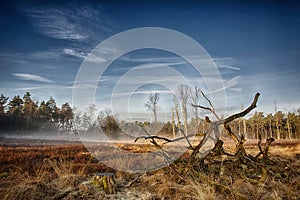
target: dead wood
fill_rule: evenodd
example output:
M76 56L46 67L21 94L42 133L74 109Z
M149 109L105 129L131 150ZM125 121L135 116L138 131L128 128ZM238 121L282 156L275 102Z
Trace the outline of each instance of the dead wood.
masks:
M255 97L254 97L253 101L249 107L243 111L241 112L230 116L225 119L224 122L226 124L234 120L235 119L242 117L246 115L252 110L258 106L256 104L260 95L260 93L256 93Z
M233 133L228 123L238 118L242 117L246 115L252 110L258 106L256 104L260 95L260 93L256 93L255 97L254 97L253 101L250 106L243 111L239 113L232 115L223 120L221 120L215 112L214 107L213 108L211 101L202 93L203 97L208 101L211 106L211 108L202 106L200 105L193 105L192 103L192 106L208 110L214 114L218 120L219 121L213 122L217 125L224 124L224 128L225 128L228 135L237 143L240 141L236 135L236 134Z
M247 155L245 150L244 147L244 142L246 141L245 138L244 134L242 134L241 139L240 139L236 149L236 151L235 155L240 155L245 156Z
M164 137L156 136L142 136L138 137L133 141L136 142L140 139L146 139L144 140L150 139L152 141L155 139L165 140L167 142L171 142L173 141L169 139Z
M233 133L229 125L225 123L224 122L224 127L228 135L237 143L239 143L240 140L238 138L235 133Z
M243 146L244 141L243 141L236 136L231 130L230 126L227 124L232 121L234 121L233 120L244 116L249 113L249 112L255 108L256 108L256 104L260 95L260 93L256 93L256 94L253 101L249 107L243 111L239 113L232 115L223 120L219 120L215 122L211 122L210 127L206 133L208 134L212 131L213 127L216 128L216 126L223 124L224 124L224 128L228 131L227 132L235 142L239 142L239 149L241 149L242 144ZM205 137L204 137L196 147L193 152L191 156L195 156L198 152L203 144ZM212 108L211 110L213 110Z
M266 139L266 143L264 147L264 149L262 149L261 142L261 137L260 135L258 145L260 152L258 153L259 154L254 157L257 158L261 155L263 155L263 158L266 159L268 158L268 154L270 145L276 140L274 138L270 138Z
M211 108L198 105L191 105L197 107L208 110L214 114L218 121L213 122L206 116L206 121L210 124L208 129L205 133L203 138L198 145L194 148L191 144L188 138L195 136L196 135L187 135L181 130L184 136L179 138L173 139L172 140L161 136L151 135L141 126L143 130L147 133L148 136L141 136L136 138L134 142L138 141L140 139L149 139L151 143L157 147L162 150L163 154L166 153L160 145L156 141L156 139L160 140L164 140L164 144L171 142L175 142L184 139L186 139L190 147L193 151L191 157L194 157L199 151L203 144L207 141L208 137L211 137L212 132L218 133L218 126L223 124L223 125L226 130L228 135L237 143L237 147L236 154L240 154L243 156L247 156L243 145L245 141L244 135L239 138L233 133L228 123L238 118L242 117L246 115L255 108L258 106L256 104L261 93L256 93L256 94L251 105L241 112L230 116L222 120L218 116L215 112L214 108L211 102L205 95L203 92L201 92L203 97L207 100ZM215 143L215 150L218 150L218 153L225 154L225 153L222 147L222 143L219 142L219 138L216 138ZM267 154L269 146L272 142L268 142L271 143L267 145L264 151L260 149L262 154L264 155L263 153ZM163 155L168 160L170 156Z

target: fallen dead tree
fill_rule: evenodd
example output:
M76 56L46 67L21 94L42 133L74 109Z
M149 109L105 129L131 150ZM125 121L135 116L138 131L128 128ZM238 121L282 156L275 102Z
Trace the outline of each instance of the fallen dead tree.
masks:
M245 150L244 146L245 140L244 134L239 136L232 131L229 123L236 119L246 116L250 112L258 106L256 105L260 95L261 94L257 92L252 102L246 109L241 112L232 115L222 120L217 114L210 100L206 96L202 91L201 93L204 98L209 103L210 107L206 107L201 105L192 105L193 107L197 107L211 112L215 116L217 120L213 122L207 116L205 120L210 124L204 135L201 141L195 146L191 145L190 138L196 135L187 135L184 131L180 130L184 136L179 138L171 139L155 135L151 135L145 131L147 134L147 136L142 136L135 139L135 142L141 139L149 140L156 147L162 151L161 155L165 157L169 165L172 158L163 149L163 145L181 140L186 140L189 146L189 149L192 150L189 161L191 163L197 160L201 163L208 162L219 162L223 164L224 161L233 161L242 160L242 162L251 165L253 168L257 162L261 163L261 161L266 162L273 162L268 159L268 154L269 148L274 139L270 138L266 139L266 144L262 148L262 140L259 136L258 149L259 147L259 152L256 156L248 155ZM224 151L223 146L223 141L219 137L220 135L218 127L223 126L226 132L235 143L235 154L230 154ZM209 139L213 146L207 144ZM161 143L159 145L158 139ZM261 164L259 164L261 171ZM262 156L262 159L259 157Z
M160 136L151 135L145 131L147 136L138 137L135 141L142 139L148 140L159 149L159 154L165 159L169 169L169 173L176 177L176 181L183 185L189 185L192 179L192 185L200 186L206 184L210 186L216 191L223 195L227 195L228 199L253 199L251 194L244 191L244 185L238 190L232 190L232 185L246 184L250 188L257 188L257 191L265 191L274 190L274 184L284 183L288 183L290 178L294 176L293 174L298 174L297 169L291 167L285 162L275 157L271 159L268 154L270 146L274 142L274 138L267 138L264 145L260 133L258 144L259 153L254 156L246 152L244 145L246 140L244 135L238 135L234 133L230 127L230 122L236 119L243 117L257 107L257 102L259 98L260 94L256 94L251 104L243 111L230 116L221 120L215 111L213 106L209 99L202 93L203 97L209 102L210 107L206 107L199 105L192 105L202 109L209 110L218 120L212 121L206 116L206 120L209 124L209 126L200 142L194 147L189 139L196 135L188 135L182 130L183 137L172 139L165 138ZM175 160L164 150L163 145L181 140L185 140L189 146L189 150L181 157ZM223 142L219 137L219 126L223 126L226 132L235 143L234 151L230 153L226 152L223 147ZM210 139L213 146L208 145L208 149L204 149ZM263 198L269 199L267 196Z

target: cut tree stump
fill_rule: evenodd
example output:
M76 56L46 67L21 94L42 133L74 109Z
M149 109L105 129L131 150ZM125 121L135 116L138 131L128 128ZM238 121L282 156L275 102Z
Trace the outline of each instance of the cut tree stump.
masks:
M103 189L106 194L115 194L116 192L116 183L114 179L114 173L97 173L93 179L93 182L102 189Z

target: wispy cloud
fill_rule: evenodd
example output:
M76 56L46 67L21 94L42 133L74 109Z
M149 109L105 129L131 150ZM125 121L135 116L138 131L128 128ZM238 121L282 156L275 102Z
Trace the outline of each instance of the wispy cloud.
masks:
M36 86L34 87L22 87L14 89L17 91L32 91L37 90L48 89L48 86Z
M40 61L38 60L46 60L51 61L52 59L52 61L60 59L60 53L58 49L51 49L44 51L40 51L29 53L28 55L24 55L25 59L32 60L30 61L35 60L36 62L36 60Z
M225 89L229 88L233 88L232 87L237 85L239 82L241 78L241 76L236 76L231 79L226 81L225 79L224 84Z
M44 35L54 38L58 39L62 39L74 41L83 41L87 39L91 39L97 33L101 33L108 32L110 29L108 25L105 20L102 8L98 5L95 7L75 2L72 2L72 4L68 4L64 7L65 6L54 6L54 5L46 7L38 7L26 10L25 13L29 18L32 23L38 32Z
M136 94L144 94L148 95L152 93L167 94L173 94L173 92L168 90L142 90L140 91L128 92L124 92L116 93L113 95L120 96L126 96Z
M241 92L242 90L242 88L232 87L233 88L229 88L229 90L236 92Z
M0 62L12 63L16 63L26 65L24 64L28 65L33 62L40 61L57 61L62 58L61 57L62 54L60 49L50 49L46 50L38 51L22 53L18 52L10 52L12 51L6 52L0 52Z
M148 57L141 57L137 58L133 57L127 57L129 56L121 58L125 61L132 62L136 62L159 63L171 66L187 64L188 62L184 60L180 57L176 56ZM211 58L212 61L214 61L219 69L226 69L239 71L240 69L239 67L233 66L234 60L234 58L230 57L219 57L217 58ZM205 59L206 61L206 58L202 58L198 56L190 56L189 59L193 61L202 61Z
M85 52L76 50L75 49L65 48L64 50L63 48L63 52L66 56L67 55L79 58L83 60L86 59L86 60L91 62L98 63L104 62L107 60L101 57L91 53L87 54Z
M87 58L86 57L86 53L77 51L73 49L68 48L64 48L63 51L64 54L76 57L83 59Z
M28 17L29 15L31 19L38 32L45 35L55 38L60 39L77 40L84 39L87 37L78 30L77 29L75 25L70 18L73 15L68 15L70 16L69 18L66 14L68 13L65 13L60 10L59 10L51 8L47 11L40 9L31 10L27 11Z
M29 65L37 64L41 67L50 69L54 69L57 67L55 66L50 66L45 64L41 65L40 65L41 60L44 64L44 62L53 63L64 63L67 61L75 61L82 62L82 60L86 59L89 61L93 62L98 63L106 61L105 59L99 56L88 54L86 52L76 48L68 48L58 49L54 48L56 49L48 49L39 51L22 53L16 52L0 52L0 63L3 63Z
M224 80L215 80L213 79L214 82L223 81L223 87L209 92L210 94L222 91L223 90L230 89L232 91L238 92L242 90L241 88L234 87L237 86L240 82L241 76L236 76L231 79L227 80L223 79Z
M238 67L231 66L229 65L228 65L221 64L217 65L219 69L220 68L223 69L221 68L226 69L235 70L239 71L241 69Z
M163 56L157 57L159 56L152 57L154 56L150 57L145 55L146 56L137 57L123 56L122 59L123 61L134 62L144 62L148 63L150 62L161 63L168 62L172 63L183 62L183 61L180 57L176 56Z
M11 75L21 80L30 81L42 82L47 83L53 83L55 82L45 77L33 74L21 73L12 73Z

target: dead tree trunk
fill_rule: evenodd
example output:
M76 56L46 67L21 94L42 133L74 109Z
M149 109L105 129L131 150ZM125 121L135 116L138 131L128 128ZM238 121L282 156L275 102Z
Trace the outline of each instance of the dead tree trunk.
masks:
M178 100L176 96L173 96L174 106L176 116L177 120L177 124L178 130L181 130L180 113L179 115L179 104ZM180 131L179 134L181 135Z
M234 141L238 142L240 141L233 132L232 132L228 123L238 118L243 117L249 113L252 110L257 107L256 104L260 95L260 93L256 93L256 94L252 103L248 108L241 112L230 116L223 120L220 120L212 123L212 128L218 125L224 124L224 128L228 131L227 132L231 137ZM200 149L207 137L212 137L208 134L206 134L206 135L201 142L197 145L192 154L192 156L194 156L198 153ZM213 108L209 108L201 106L197 106L204 109L210 110L216 115ZM194 105L192 106L196 106L198 105ZM206 132L209 133L211 132Z
M188 138L195 136L193 135L187 135L183 132L184 137L182 137L171 140L167 138L156 136L143 136L136 138L135 142L142 138L147 139L158 148L163 149L155 140L157 139L166 141L162 144L165 144L171 142L180 141L178 140L186 139L190 147L193 151L191 157L195 157L195 155L199 155L201 157L206 156L217 144L219 140L219 126L223 125L227 132L233 140L237 142L237 146L236 153L237 154L245 155L245 151L243 147L245 140L243 133L239 139L232 131L229 125L230 122L236 119L243 117L255 108L257 107L256 104L260 95L261 94L257 93L256 94L250 106L243 111L239 113L230 116L222 120L218 116L214 111L214 109L211 103L203 93L203 95L209 102L212 108L205 107L198 105L192 105L204 109L209 110L217 117L218 121L212 122L210 120L207 116L205 119L210 124L203 138L198 145L194 148L191 144ZM267 148L264 153L267 154ZM167 159L171 159L168 156Z
M172 126L173 138L175 138L176 134L175 136L176 132L175 127L175 122L174 111L174 107L172 107Z

